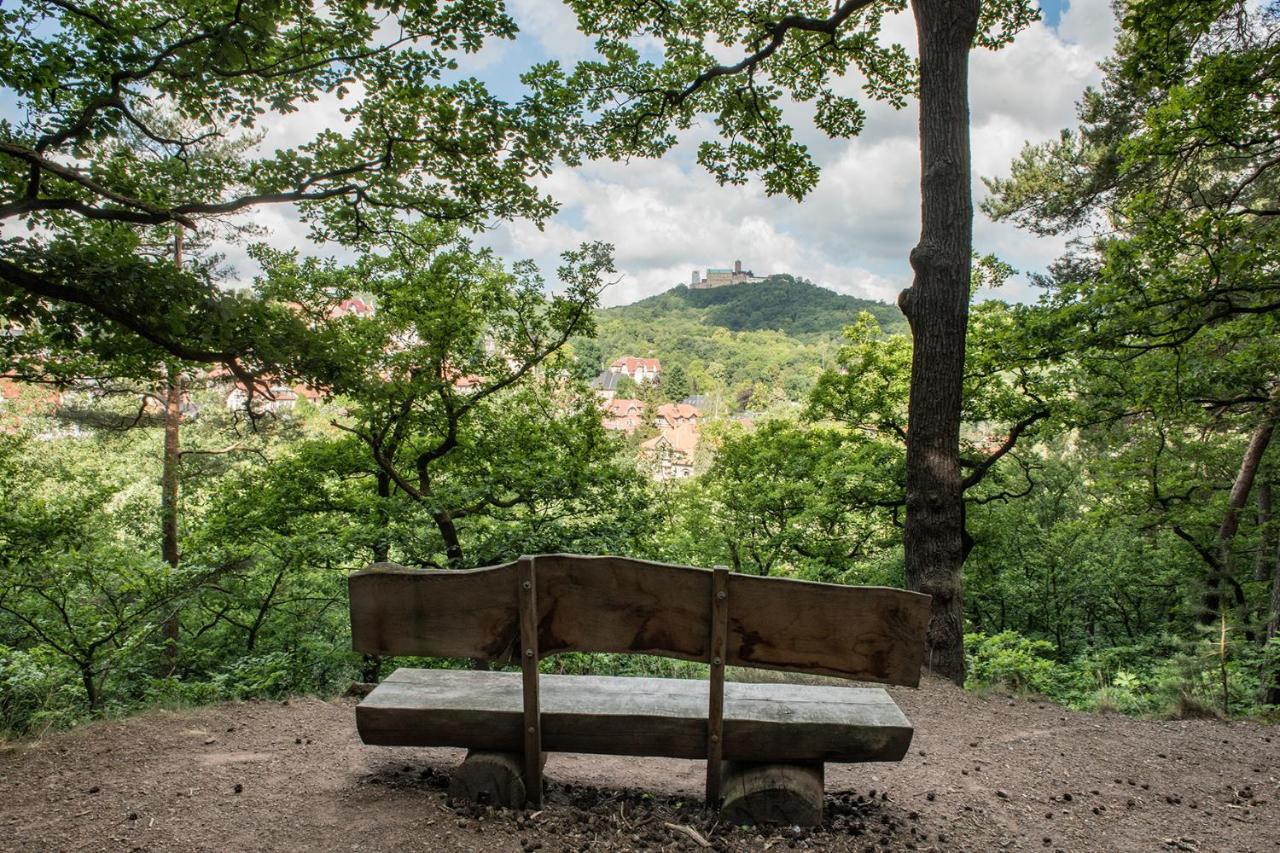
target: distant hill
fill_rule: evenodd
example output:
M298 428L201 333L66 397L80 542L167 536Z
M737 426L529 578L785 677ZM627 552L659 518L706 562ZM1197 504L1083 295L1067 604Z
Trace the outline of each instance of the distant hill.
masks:
M860 312L867 311L875 316L887 333L906 332L906 320L895 305L841 294L789 275L773 275L762 282L693 290L684 284L626 306L608 309L601 313L616 317L646 320L676 315L709 326L717 326L736 331L772 330L810 342L822 337L838 337L845 326L852 324Z
M875 315L887 333L906 332L906 321L895 305L843 295L789 275L774 275L762 282L696 290L683 285L629 305L599 310L596 339L573 341L582 376L592 376L620 356L658 357L663 365L666 396L678 398L684 393L709 394L725 401L730 409L760 409L782 401L803 401L822 369L832 366L843 328L853 323L862 310Z

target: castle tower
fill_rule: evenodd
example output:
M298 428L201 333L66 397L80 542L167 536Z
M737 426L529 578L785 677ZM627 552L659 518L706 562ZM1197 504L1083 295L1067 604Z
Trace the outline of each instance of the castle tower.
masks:
M734 267L734 271L735 275L741 275L742 271L742 262L739 260L735 260Z
M692 271L691 282L691 287L699 287L700 283L700 272L696 269Z

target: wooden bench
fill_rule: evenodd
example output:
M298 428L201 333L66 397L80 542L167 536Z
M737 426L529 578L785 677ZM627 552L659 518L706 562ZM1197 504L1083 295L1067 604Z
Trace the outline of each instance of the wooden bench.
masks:
M823 763L901 760L911 743L912 725L882 688L725 682L725 665L790 671L909 686L919 684L930 597L897 589L843 586L746 575L621 558L556 555L527 556L507 565L464 571L426 571L379 563L349 577L353 647L364 654L472 658L521 665L521 673L399 668L355 709L359 734L368 744L467 747L470 753L453 777L453 793L511 807L542 804L542 765L547 751L707 759L706 800L736 822L818 823L821 817ZM709 663L709 681L538 674L540 658L570 651L649 654Z

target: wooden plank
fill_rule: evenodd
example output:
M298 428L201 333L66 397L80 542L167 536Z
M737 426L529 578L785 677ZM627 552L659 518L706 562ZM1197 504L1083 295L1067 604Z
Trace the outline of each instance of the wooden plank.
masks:
M543 654L567 651L656 654L704 662L709 654L711 574L708 570L623 558L552 554L538 557L539 585L540 641Z
M728 627L727 664L825 674L847 678L916 686L924 656L930 597L897 589L846 586L731 574L727 591L733 606ZM712 571L615 557L538 555L538 603L539 655L565 651L647 653L703 662L710 656L711 613L706 604L711 593ZM350 577L353 648L367 654L472 657L503 661L514 660L519 631L514 564L470 571L421 571L381 564Z
M728 761L898 761L905 755L912 738L912 725L883 689L820 685L761 684L728 682L725 686L723 756ZM540 677L541 747L546 751L704 758L707 754L708 682L695 680L544 675ZM357 707L357 728L367 744L453 747L519 752L523 746L523 702L520 673L398 669Z
M539 808L542 803L542 763L541 724L539 702L538 598L536 568L536 558L525 556L517 561L518 592L521 646L524 777L528 802Z
M408 655L513 660L518 634L518 611L514 563L475 570L428 571L381 563L349 576L349 586L353 650L374 655Z
M712 574L712 594L709 604L711 612L711 648L709 681L707 766L706 770L705 801L708 806L714 806L719 803L721 795L721 768L723 748L723 712L728 614L729 610L728 591L728 569L723 567L717 567Z
M804 672L917 687L923 662L930 596L891 588L846 586L735 574L730 577L729 596L732 606L729 624L728 664L733 665Z

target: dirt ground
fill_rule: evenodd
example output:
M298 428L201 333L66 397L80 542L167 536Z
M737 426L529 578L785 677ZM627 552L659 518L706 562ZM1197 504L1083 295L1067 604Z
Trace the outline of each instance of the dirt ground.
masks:
M902 764L827 765L826 821L820 830L745 830L722 826L701 809L702 764L688 761L553 754L547 764L548 806L533 814L451 804L445 794L449 771L462 756L458 750L362 746L354 730L354 699L231 703L182 713L152 712L130 720L105 722L0 751L0 849L12 850L236 851L241 850L391 850L492 851L833 849L838 850L1280 851L1280 731L1251 724L1207 721L1155 722L1071 712L1048 703L969 695L942 681L927 681L920 690L891 690L917 728L911 752Z

